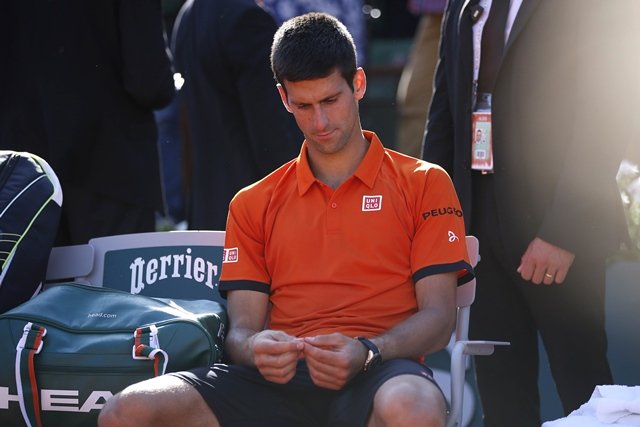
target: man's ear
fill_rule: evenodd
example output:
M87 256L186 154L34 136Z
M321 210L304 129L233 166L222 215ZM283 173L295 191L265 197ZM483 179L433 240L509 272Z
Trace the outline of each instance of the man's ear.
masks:
M364 71L362 67L358 67L354 76L353 81L354 95L358 101L363 98L366 91L366 76Z
M291 109L289 107L287 95L285 90L283 86L279 83L276 85L281 98L281 100L283 104L287 111L291 113Z

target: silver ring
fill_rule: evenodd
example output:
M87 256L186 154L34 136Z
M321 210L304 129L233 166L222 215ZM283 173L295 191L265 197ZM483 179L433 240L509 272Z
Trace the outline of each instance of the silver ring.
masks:
M554 278L554 276L548 273L545 273L545 277L552 279Z

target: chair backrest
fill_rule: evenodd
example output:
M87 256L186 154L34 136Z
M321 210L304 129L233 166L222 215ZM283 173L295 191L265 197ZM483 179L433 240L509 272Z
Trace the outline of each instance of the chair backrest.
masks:
M141 294L149 296L188 299L211 299L221 302L217 288L221 270L224 247L224 231L167 231L109 236L91 239L87 244L52 248L46 276L47 284L70 280L91 285L113 288L136 294Z
M464 340L468 339L468 334L470 307L475 299L476 283L476 279L475 278L470 281L457 287L456 304L458 308L456 327L456 340ZM467 236L465 237L469 257L472 267L476 266L479 260L479 240L474 236Z

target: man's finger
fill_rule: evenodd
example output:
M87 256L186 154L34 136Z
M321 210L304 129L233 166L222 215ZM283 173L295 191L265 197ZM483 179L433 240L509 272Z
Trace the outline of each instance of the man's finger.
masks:
M533 274L530 279L532 283L533 283L537 285L542 284L545 277L544 276L546 269L540 267L536 267Z
M550 269L547 269L544 275L543 283L546 285L550 285L554 283L556 275L556 273L552 273Z
M534 272L533 264L530 262L522 261L522 262L518 268L517 271L525 281L530 281L533 276Z
M566 277L568 273L568 269L560 269L556 272L555 277L555 283L560 284L562 284L566 278Z

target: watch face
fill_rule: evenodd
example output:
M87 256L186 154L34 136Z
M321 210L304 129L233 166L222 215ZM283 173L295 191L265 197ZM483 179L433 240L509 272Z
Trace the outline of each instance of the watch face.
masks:
M373 359L371 363L371 367L375 367L382 363L382 359L380 354L375 354Z
M367 358L365 362L364 371L368 371L374 368L378 365L379 365L381 361L381 357L379 353L375 353L371 350L369 350L367 356Z
M363 368L364 373L365 372L375 367L382 362L382 358L379 350L376 345L367 339L363 337L357 337L358 340L368 349L367 354Z

